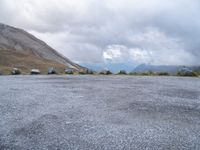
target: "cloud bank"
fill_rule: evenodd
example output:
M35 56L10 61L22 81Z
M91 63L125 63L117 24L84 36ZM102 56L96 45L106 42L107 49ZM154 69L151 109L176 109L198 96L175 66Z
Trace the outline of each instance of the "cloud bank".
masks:
M81 64L85 64L91 66L100 66L105 68L116 67L119 63L121 67L126 66L135 66L142 63L161 65L200 65L200 0L152 0L100 0L50 0L0 0L0 22L22 28L35 35L45 41L51 46L69 58Z

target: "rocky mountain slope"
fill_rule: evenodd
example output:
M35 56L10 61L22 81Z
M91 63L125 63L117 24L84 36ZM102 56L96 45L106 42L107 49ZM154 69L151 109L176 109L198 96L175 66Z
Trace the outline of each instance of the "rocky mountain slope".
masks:
M66 68L72 68L78 71L82 70L80 71L87 69L74 63L67 58L60 54L55 50L49 46L44 42L38 39L24 30L13 27L3 24L0 23L0 71L3 72L7 73L11 68L16 67L17 67L22 70L23 73L27 73L31 71L29 70L33 68L39 68L42 72L46 73L49 67L54 67L58 69L59 70L63 70Z

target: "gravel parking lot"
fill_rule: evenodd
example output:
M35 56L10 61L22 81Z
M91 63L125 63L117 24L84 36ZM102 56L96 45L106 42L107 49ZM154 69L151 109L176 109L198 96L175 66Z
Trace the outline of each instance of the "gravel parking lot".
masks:
M183 150L188 149L200 150L200 78L159 77L144 77L122 76L86 76L0 76L0 150L36 150L41 149L56 150L54 149L63 150L85 149L92 150L96 149L109 150L127 150L131 149L136 150L148 149L153 150L178 149Z

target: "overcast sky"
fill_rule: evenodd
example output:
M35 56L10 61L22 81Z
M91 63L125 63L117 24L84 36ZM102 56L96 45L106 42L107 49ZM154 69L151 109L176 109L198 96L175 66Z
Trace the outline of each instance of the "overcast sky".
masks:
M74 61L87 66L116 69L119 65L123 69L130 69L139 64L143 63L159 65L200 65L200 0L0 0L0 22L24 29L33 34L37 37L43 40L58 51Z

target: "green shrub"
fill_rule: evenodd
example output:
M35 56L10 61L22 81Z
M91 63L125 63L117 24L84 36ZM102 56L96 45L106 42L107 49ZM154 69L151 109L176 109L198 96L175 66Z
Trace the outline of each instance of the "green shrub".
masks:
M186 76L191 77L197 77L198 75L196 72L192 71L179 71L178 73L177 71L177 76L183 76L188 77Z
M169 73L167 72L158 72L157 75L162 76L169 76Z
M65 70L65 74L73 74L73 71L68 71L66 72Z
M157 73L150 71L146 72L139 72L141 73L137 72L130 72L129 75L133 75L146 76L156 76L154 75L163 76L169 76L169 73L167 72L159 72Z
M139 75L148 76L150 75L148 72L144 72Z
M88 74L84 71L79 71L78 73L79 75L83 75Z
M101 75L109 75L114 74L110 71L108 70L104 70L98 73Z
M127 72L125 70L121 70L116 74L121 75L127 75Z
M139 75L139 73L135 72L130 72L129 75Z
M147 71L149 72L145 72L139 73L139 75L146 76L150 76L155 75L155 73L151 71Z
M94 74L94 71L92 70L86 70L86 74L91 74L89 75Z
M104 71L100 71L99 74L101 75L105 75L105 72Z
M94 71L90 70L91 69L87 69L85 70L81 70L77 73L81 75L94 74Z

